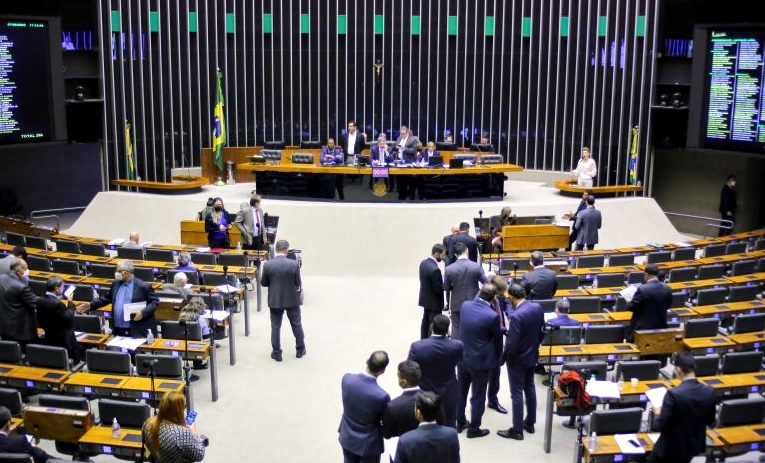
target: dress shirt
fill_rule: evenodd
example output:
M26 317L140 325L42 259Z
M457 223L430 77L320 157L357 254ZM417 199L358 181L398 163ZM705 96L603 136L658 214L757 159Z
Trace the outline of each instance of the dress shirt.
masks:
M259 236L261 232L260 231L262 227L260 211L259 209L251 206L253 217L254 218L253 225L253 236Z
M348 132L348 141L347 154L352 155L356 153L354 152L355 146L356 138L358 134L357 130L352 133Z
M586 161L582 159L579 160L575 172L580 180L589 180L595 177L597 173L597 169L595 159L591 158Z
M130 328L129 321L124 321L124 304L131 303L134 283L133 278L131 280L120 285L115 298L113 308L114 326L120 328Z

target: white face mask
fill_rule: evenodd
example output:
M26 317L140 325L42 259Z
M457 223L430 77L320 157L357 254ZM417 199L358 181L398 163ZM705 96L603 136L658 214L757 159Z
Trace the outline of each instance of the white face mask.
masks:
M736 186L736 182L735 181L731 181L730 183L730 187L732 188Z
M29 276L29 269L28 269L24 270L24 271L22 275L23 276L26 278L30 277Z
M115 280L120 281L123 279L123 276L121 272L117 271L116 273L115 271Z

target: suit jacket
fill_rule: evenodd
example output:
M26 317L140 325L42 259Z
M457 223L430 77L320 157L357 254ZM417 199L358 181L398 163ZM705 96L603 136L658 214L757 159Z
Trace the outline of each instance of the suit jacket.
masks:
M264 263L261 278L261 286L269 288L268 293L268 304L270 309L287 309L298 308L300 305L300 293L302 285L298 261L290 259L283 255L277 255L275 258L268 260Z
M137 322L131 319L129 326L131 337L136 338L144 337L147 333L147 330L152 329L156 334L156 320L154 317L154 312L159 304L159 300L155 294L153 288L147 283L137 278L133 277L133 293L131 298L131 302L146 302L146 306L142 311L142 319ZM95 310L109 304L113 304L118 293L119 288L124 282L115 280L112 284L108 293L91 302L90 310ZM114 326L114 317L108 319L110 327Z
M245 244L252 245L255 238L260 243L261 247L265 241L265 230L264 215L262 210L257 209L257 212L260 216L259 225L260 233L254 238L252 231L257 223L256 218L249 203L244 203L237 213L235 221L235 225L239 230Z
M579 245L593 245L598 243L598 230L601 228L602 220L601 212L593 207L588 207L578 214L574 226L578 231L576 243Z
M229 231L221 232L219 228L220 224L226 226L230 225L229 214L225 209L222 212L221 220L219 224L216 224L213 219L213 213L211 212L206 215L204 220L205 222L205 230L208 236L208 244L213 244L216 235L225 235L226 246L229 247L230 239Z
M0 259L0 274L10 274L10 265L17 257L10 253Z
M456 259L452 245L452 240L455 235L449 234L444 236L442 243L446 250L444 260L445 266L447 266L454 262Z
M414 388L409 390L405 390L401 395L388 402L382 421L382 433L384 438L397 437L418 427L419 422L415 416L415 395L420 392L419 388Z
M410 133L409 134L405 141L400 135L395 142L396 149L397 151L395 155L396 159L404 160L406 162L413 162L417 155L417 148L423 145L418 138ZM401 146L403 142L403 149Z
M468 250L468 259L474 262L477 262L478 252L478 243L475 237L470 236L469 234L460 232L459 234L453 236L449 244L453 247L455 243L460 242L464 243Z
M35 309L38 298L31 290L27 283L14 274L0 274L0 335L4 339L22 341L37 339L37 324L35 316Z
M433 258L429 257L420 262L419 275L420 285L418 305L429 311L440 312L444 310L444 297L443 280L442 275L437 263Z
M504 355L508 368L526 368L533 367L537 362L539 355L539 346L544 337L542 329L544 322L543 309L539 304L526 300L512 312L509 318L508 331L505 344Z
M667 314L672 302L672 291L670 287L656 279L653 279L639 286L631 301L627 305L628 310L633 312L629 325L627 335L627 339L631 341L633 338L635 330L667 328Z
M481 265L468 259L458 259L445 269L444 288L449 294L450 304L450 308L452 312L460 312L463 302L472 300L478 292L480 283L487 283L489 280L485 274Z
M357 129L355 143L353 147L353 153L357 155L360 154L365 147L366 143L366 140ZM343 155L348 155L348 149L349 139L347 131L339 137L340 143L342 150Z
M380 455L383 451L383 443L381 423L390 397L377 383L376 379L364 373L354 374L346 373L341 380L343 413L339 427L339 442L343 448L354 455L365 456Z
M685 379L679 386L668 390L663 402L661 412L654 422L661 434L652 451L664 461L668 461L689 459L703 451L706 447L705 434L706 426L714 424L715 418L715 399L716 395L714 389L710 386L699 383L696 379Z
M719 212L723 215L727 215L727 212L731 212L735 217L736 209L736 191L726 184L722 188L720 194Z
M421 375L420 388L425 391L435 392L445 400L453 395L456 399L458 384L455 373L457 364L463 360L464 346L460 340L453 340L446 337L434 335L428 338L412 343L408 354L408 360L416 361L420 365Z
M73 320L76 310L75 306L72 302L65 300L61 300L50 294L48 294L38 299L36 307L38 326L43 329L45 333L45 341L47 345L65 347L70 354L70 359L78 350L78 346L73 326Z
M463 303L461 313L460 337L464 346L464 363L470 370L486 370L493 369L500 365L500 358L502 350L502 335L499 316L489 304L482 300L471 300Z
M370 161L372 162L376 161L381 162L380 155L380 148L376 145L371 148L371 152ZM386 154L384 155L382 163L388 163L393 162L394 157L390 149L387 149Z
M50 459L54 458L41 449L29 443L24 435L17 434L7 435L0 433L0 453L11 453L28 454L32 456L35 463L43 463Z
M549 325L562 326L579 326L580 322L574 319L570 318L568 314L560 314L555 317L548 320L547 322Z
M557 289L558 285L555 272L542 266L541 266L524 275L520 283L526 291L527 298L533 300L552 299Z
M439 425L434 423L423 424L401 436L396 452L394 463L460 463L460 449L457 431L453 428Z

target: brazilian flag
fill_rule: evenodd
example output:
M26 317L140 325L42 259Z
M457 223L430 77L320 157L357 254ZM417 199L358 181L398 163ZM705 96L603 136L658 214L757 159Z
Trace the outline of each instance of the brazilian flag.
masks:
M133 150L131 132L131 125L126 120L125 131L125 141L126 163L126 170L127 178L131 180L136 179L135 166L133 154Z
M217 77L217 92L216 101L213 112L212 137L213 161L219 170L223 171L223 148L226 144L224 113L223 109L224 105L224 99L221 82L222 78L222 73L218 70Z

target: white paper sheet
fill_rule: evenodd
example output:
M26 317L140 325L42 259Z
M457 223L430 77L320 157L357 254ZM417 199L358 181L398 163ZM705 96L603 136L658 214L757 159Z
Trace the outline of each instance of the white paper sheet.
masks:
M605 399L620 399L620 392L617 384L610 381L603 381L595 380L597 381L588 380L586 387L586 391L590 396Z
M143 310L146 306L146 302L137 302L133 303L128 303L123 305L123 321L129 322L131 320L130 315Z
M646 396L654 407L661 407L663 403L664 398L667 392L667 388L663 387L658 388L650 389L646 392Z
M118 246L124 244L125 240L126 239L120 238L115 238L108 242L108 245L113 246Z
M200 247L195 249L195 252L209 252L211 248L209 247Z
M226 285L222 285L216 286L216 290L221 293L236 293L239 289L235 287L227 284Z
M637 290L638 286L639 285L630 285L620 291L619 294L626 300L624 301L630 302L634 296Z
M112 347L124 348L128 350L133 351L146 342L146 339L140 338L135 339L128 337L117 336L110 340L106 345Z
M621 453L626 454L641 454L645 453L645 451L639 442L636 434L615 434L614 438L620 449Z
M660 436L660 433L656 432L652 433L648 433L648 436L651 441L655 444Z
M220 310L210 311L208 308L200 317L207 319L211 319L217 322L222 322L226 320L229 316L228 312L224 310Z

